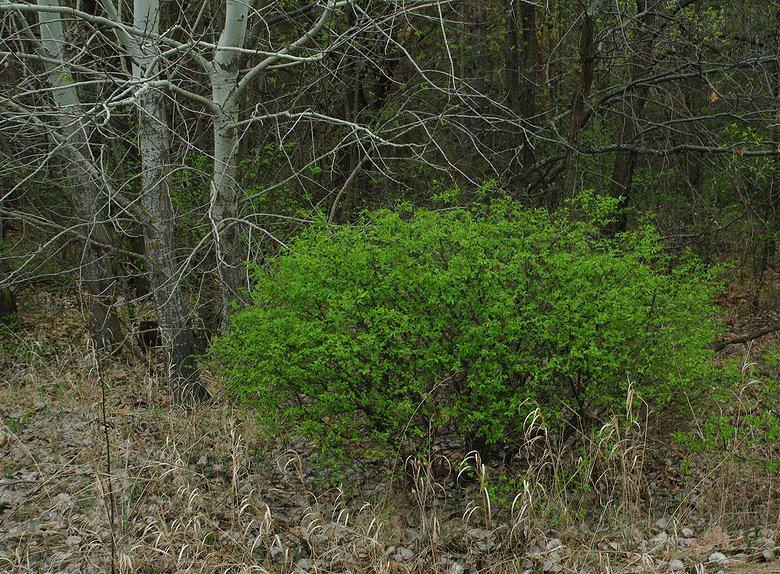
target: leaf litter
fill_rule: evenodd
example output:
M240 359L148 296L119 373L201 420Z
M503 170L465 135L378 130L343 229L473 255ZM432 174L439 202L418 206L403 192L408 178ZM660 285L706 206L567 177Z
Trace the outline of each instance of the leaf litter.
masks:
M382 466L356 468L346 486L329 484L324 473L311 463L313 450L300 438L260 436L251 415L237 407L214 386L215 400L191 413L171 407L163 382L137 361L114 358L103 368L108 385L107 420L102 421L100 394L76 301L44 291L34 306L41 314L2 344L0 400L0 569L10 574L120 572L253 572L306 573L313 572L450 573L624 572L779 573L777 491L770 475L739 468L713 468L694 458L688 474L679 471L684 454L675 446L648 447L647 461L641 471L644 494L630 512L605 513L604 508L566 507L566 499L534 503L532 484L517 494L492 499L424 460L392 481ZM458 467L459 448L446 444L441 448L450 469ZM107 468L106 430L109 437L111 468ZM501 469L485 469L495 479Z

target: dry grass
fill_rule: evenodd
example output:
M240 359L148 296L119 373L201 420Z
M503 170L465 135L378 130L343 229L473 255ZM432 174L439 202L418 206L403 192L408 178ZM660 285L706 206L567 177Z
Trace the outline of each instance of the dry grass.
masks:
M773 474L743 460L740 442L720 460L697 459L690 474L682 475L672 449L651 444L630 387L626 399L626 417L609 421L598 432L565 442L548 431L538 408L525 421L526 435L518 450L525 463L510 473L487 467L475 452L455 461L444 452L430 460L408 459L394 479L369 469L351 475L341 488L328 487L323 472L312 466L306 444L294 436L262 437L250 416L221 395L215 382L208 378L217 399L191 413L170 406L162 381L144 365L120 359L103 360L102 377L106 384L105 419L96 362L81 332L78 307L66 297L43 293L34 308L41 311L20 333L4 333L0 400L0 571L11 574L75 572L273 572L485 573L562 572L664 572L682 564L688 572L743 571L777 572L777 562L759 563L773 547L778 518ZM679 492L665 490L664 471L685 483ZM732 562L720 565L709 559L714 551L724 552Z

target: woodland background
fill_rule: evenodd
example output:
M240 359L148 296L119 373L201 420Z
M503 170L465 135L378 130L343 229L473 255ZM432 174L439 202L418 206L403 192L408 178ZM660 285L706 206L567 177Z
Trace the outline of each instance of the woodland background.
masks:
M0 0L0 314L5 321L0 367L6 369L3 449L9 448L4 512L18 529L3 558L17 572L65 569L74 551L81 568L106 566L130 571L163 555L160 572L185 568L309 568L465 571L497 566L512 571L590 568L671 569L677 553L699 543L769 560L778 518L773 469L777 422L749 418L772 412L774 373L777 244L780 231L780 2L773 0L372 1L107 0L15 2ZM621 454L601 469L617 506L572 497L570 484L548 489L533 513L517 518L513 488L533 499L530 487L504 488L506 521L496 526L480 461L471 460L479 489L455 498L469 516L482 515L480 528L450 525L437 494L455 488L432 465L411 466L411 506L419 512L383 543L376 529L385 508L354 528L342 519L345 500L317 494L300 453L275 466L293 438L252 444L251 416L237 413L200 355L251 297L253 276L245 262L265 267L315 221L348 226L368 210L406 206L441 209L506 198L522 207L555 209L585 191L619 201L607 234L618 235L652 221L668 253L692 250L708 263L726 263L721 358L746 350L725 417L733 423L719 448L730 460L691 454L665 437L657 455L649 456L650 435L618 428L611 437ZM74 468L49 440L34 457L36 437L58 421L76 437L92 416L103 422L106 444L96 435L71 458L101 470L73 491L57 478ZM617 512L611 533L564 535L592 505ZM56 564L34 548L41 535L30 523L46 506L59 548L70 548ZM623 521L644 529L635 512L650 491L673 498L688 483L683 500L643 514L650 524L638 538L622 530ZM245 479L264 465L269 489L257 500ZM576 460L550 442L539 464ZM124 475L111 483L110 453L125 452ZM716 475L723 479L721 494L689 495ZM685 569L721 564L706 551L702 560L682 556ZM647 473L672 474L677 490L654 486ZM747 514L716 512L748 493ZM202 494L230 487L215 511ZM328 562L332 549L348 547L354 560ZM201 413L185 424L169 402ZM278 502L282 492L302 491L303 502ZM100 398L98 391L108 379L126 382ZM144 456L130 447L131 433L141 433ZM329 536L314 541L314 513ZM273 503L292 508L272 522ZM94 488L95 508L84 503L84 488ZM109 436L107 417L124 430ZM246 453L255 448L266 452L262 461ZM133 522L157 515L138 530Z
M174 377L198 396L192 357L198 343L226 324L234 302L244 303L251 285L243 262L270 261L318 212L335 222L350 222L363 210L408 202L426 206L444 194L465 204L477 197L508 194L523 205L553 207L584 189L621 198L625 210L614 227L625 230L646 213L653 213L670 249L691 245L710 260L734 253L756 281L755 297L775 254L777 227L778 96L780 88L778 4L770 1L704 2L472 2L178 3L139 1L133 5L105 2L2 3L2 190L3 287L14 291L37 280L77 281L89 303L89 319L98 348L119 344L144 320L156 319L170 344Z

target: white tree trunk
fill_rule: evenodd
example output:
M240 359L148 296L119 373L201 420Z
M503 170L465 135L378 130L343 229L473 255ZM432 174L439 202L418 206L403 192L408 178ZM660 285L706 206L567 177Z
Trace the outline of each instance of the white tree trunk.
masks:
M142 189L141 204L145 213L144 230L146 260L151 270L151 284L161 331L163 335L168 362L171 389L174 401L179 404L200 402L209 394L198 379L194 359L195 342L177 271L177 263L174 256L175 236L175 216L168 183L170 136L171 132L165 109L165 95L157 89L142 89L137 102L139 114L138 139L142 170ZM133 67L134 79L141 84L155 78L157 71L154 43L138 37L134 54L136 62ZM134 26L155 35L159 27L159 0L134 0Z
M246 36L249 11L249 3L241 0L227 0L225 24L210 69L213 102L216 107L214 115L214 170L211 184L210 201L210 216L219 276L222 284L223 310L223 326L227 327L230 314L236 302L241 303L245 302L247 286L246 275L243 264L245 256L236 222L239 215L239 201L237 181L237 154L239 143L238 125L240 91L238 87L238 80L240 59L238 51L232 49L242 47Z
M212 86L212 102L214 106L214 170L211 184L210 205L209 212L215 244L218 270L222 286L223 308L223 327L227 327L230 314L236 304L246 303L249 284L243 263L247 256L248 247L241 239L239 222L240 218L240 199L237 181L237 158L240 140L238 129L240 117L240 96L254 78L263 73L272 65L310 42L330 20L339 1L329 0L319 19L300 37L287 47L267 57L242 75L240 68L240 48L245 48L250 3L245 0L226 0L225 23L209 70Z
M93 336L96 346L100 349L109 349L120 343L123 337L121 324L114 306L114 283L110 253L89 240L93 239L101 245L111 245L111 235L101 216L100 194L87 137L89 125L83 112L77 90L64 53L66 40L60 15L48 12L39 12L41 38L40 43L45 56L59 64L48 63L46 67L48 80L51 87L51 96L58 114L58 119L63 140L68 143L62 146L62 153L72 196L72 202L77 216L85 225L84 233L89 239L83 242L82 263L80 267L82 285L88 294ZM38 5L44 7L59 6L58 0L38 0Z

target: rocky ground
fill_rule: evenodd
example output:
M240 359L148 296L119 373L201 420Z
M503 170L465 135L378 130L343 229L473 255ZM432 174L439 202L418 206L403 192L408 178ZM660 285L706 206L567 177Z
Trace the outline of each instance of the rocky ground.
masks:
M457 481L457 468L466 453L453 442L438 446L439 461L399 464L392 480L386 464L356 466L339 487L311 465L308 446L296 438L259 436L251 416L222 395L217 382L207 375L216 398L209 404L189 413L171 407L152 358L148 365L128 357L104 361L99 372L78 325L82 324L77 302L63 295L44 291L28 302L21 330L3 333L0 354L0 573L162 572L393 572L428 573L655 572L727 573L780 572L778 478L736 451L717 457L692 454L666 437L618 429L598 440L609 441L611 455L591 465L585 487L547 479L571 471L564 463L568 454L549 444L534 468L492 469L470 458L472 481Z

